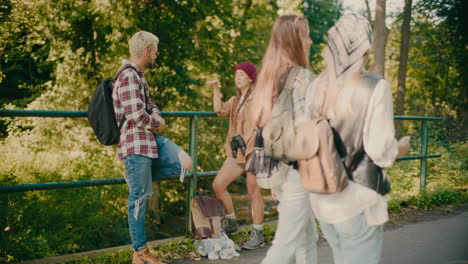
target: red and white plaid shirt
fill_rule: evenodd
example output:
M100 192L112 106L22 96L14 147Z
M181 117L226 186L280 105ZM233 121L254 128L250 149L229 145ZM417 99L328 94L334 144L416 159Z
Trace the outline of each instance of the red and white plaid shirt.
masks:
M130 63L134 68L127 68L117 77L114 83L112 92L113 104L117 121L119 125L125 114L126 120L121 129L120 139L117 145L117 155L120 160L126 156L136 154L153 158L158 158L157 146L155 140L155 136L153 132L159 125L160 119L150 115L155 112L160 113L159 109L151 100L149 96L149 91L147 82L142 72L137 65L127 60L123 60L121 68Z

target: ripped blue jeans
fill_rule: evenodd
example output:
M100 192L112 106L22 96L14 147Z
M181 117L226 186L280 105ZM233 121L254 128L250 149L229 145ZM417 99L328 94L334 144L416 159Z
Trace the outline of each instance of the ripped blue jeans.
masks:
M158 148L158 158L154 159L140 155L129 155L124 158L124 162L126 173L126 179L129 190L128 203L128 221L133 250L138 251L147 247L145 227L145 216L149 197L153 194L152 181L152 174L157 173L161 176L176 175L182 172L182 167L178 156L179 152L183 150L172 141L162 136L157 135L156 140Z

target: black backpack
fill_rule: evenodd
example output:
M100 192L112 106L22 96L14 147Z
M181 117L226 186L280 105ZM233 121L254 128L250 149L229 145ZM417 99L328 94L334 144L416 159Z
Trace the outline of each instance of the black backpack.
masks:
M99 142L105 145L114 145L118 143L120 136L120 131L126 119L125 115L118 126L112 101L112 92L114 81L124 69L132 68L136 71L134 67L130 65L127 65L118 72L114 78L109 78L100 83L96 90L95 90L88 106L87 118Z

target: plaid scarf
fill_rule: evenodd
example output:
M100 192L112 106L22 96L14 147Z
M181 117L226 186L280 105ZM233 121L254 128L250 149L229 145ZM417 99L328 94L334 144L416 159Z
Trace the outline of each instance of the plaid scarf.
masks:
M323 56L326 68L313 83L313 104L312 111L314 116L322 116L328 119L342 118L346 118L352 115L351 99L356 87L351 86L347 86L348 80L358 72L362 70L364 62L363 57L372 48L372 29L367 19L360 15L355 13L351 13L342 16L333 27L328 30L328 41L327 48L324 49Z

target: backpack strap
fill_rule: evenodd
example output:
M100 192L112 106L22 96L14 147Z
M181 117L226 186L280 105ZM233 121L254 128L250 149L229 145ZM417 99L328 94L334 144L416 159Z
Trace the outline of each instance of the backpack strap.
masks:
M352 174L356 169L359 164L365 157L366 152L363 146L360 151L357 152L347 167L345 163L345 168L348 174L349 179L355 181ZM361 78L360 82L366 85L364 86L369 88L373 90L376 86L384 77L379 75L368 73L364 73ZM347 155L346 150L338 132L332 127L335 137L335 145L337 142L336 137L338 135L340 143L338 143L341 147L338 147L338 152L340 153L340 157L344 160L343 158ZM341 156L340 149L344 150L344 156ZM367 116L368 108L367 106L364 116Z
M284 86L282 93L286 91L288 91L292 90L294 83L295 80L298 74L303 67L299 66L296 66L292 68L288 74L287 80Z
M121 73L125 70L129 68L131 68L137 72L137 70L134 66L130 64L127 64L123 66L117 73L113 79L114 80L116 80Z
M290 93L291 105L292 107L291 112L292 110L293 124L293 128L295 132L295 134L297 134L296 130L296 126L295 128L294 123L296 119L294 104L293 87L295 83L297 77L301 70L304 70L305 68L301 66L295 66L290 72L288 76L288 78L285 85L284 90Z
M131 68L137 72L137 69L130 64L126 64L125 66L120 69L113 79L112 84L112 88L115 81L123 71L129 68ZM121 121L120 122L119 127L118 125L119 131L120 131L123 126L124 122L125 124L126 118L124 114L123 117Z

